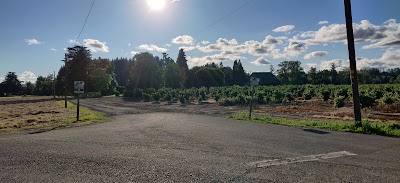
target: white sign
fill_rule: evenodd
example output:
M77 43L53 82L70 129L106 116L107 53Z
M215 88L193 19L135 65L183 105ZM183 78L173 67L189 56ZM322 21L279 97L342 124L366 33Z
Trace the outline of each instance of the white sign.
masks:
M250 79L250 85L253 86L258 86L260 81L260 78L256 78L252 77Z
M84 93L84 88L85 82L81 81L74 81L74 93L80 94Z

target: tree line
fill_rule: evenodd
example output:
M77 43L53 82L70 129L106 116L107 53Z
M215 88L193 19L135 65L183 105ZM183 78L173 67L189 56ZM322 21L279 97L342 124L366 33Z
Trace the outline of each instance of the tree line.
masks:
M187 62L186 55L183 49L179 50L176 61L167 54L163 52L162 57L155 56L150 53L146 52L136 54L133 58L120 58L112 59L98 58L92 59L90 51L86 47L80 46L75 46L67 49L65 64L59 70L55 82L55 87L56 95L73 94L73 85L74 81L85 81L85 87L86 93L98 96L121 94L128 90L132 90L138 88L187 88L198 87L231 86L235 85L244 86L249 84L250 75L244 69L240 60L235 60L232 67L224 66L222 62L218 64L212 63L201 66L196 66L189 69ZM349 73L348 69L337 71L334 63L329 70L318 70L314 67L305 73L300 61L283 61L278 66L280 67L275 71L271 65L270 72L274 73L281 85L293 85L312 84L316 85L325 84L339 85L346 84L350 84ZM39 76L35 83L27 82L23 88L17 76L14 72L9 72L6 76L4 81L0 85L0 96L6 94L11 94L16 95L20 94L35 95L51 95L53 90L53 75L49 75L45 77ZM381 71L375 68L358 71L360 84L377 84L400 83L400 69L398 68Z

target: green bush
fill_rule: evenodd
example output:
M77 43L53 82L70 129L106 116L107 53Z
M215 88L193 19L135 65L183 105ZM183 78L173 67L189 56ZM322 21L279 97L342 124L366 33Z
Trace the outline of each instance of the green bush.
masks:
M279 91L275 91L273 94L274 99L276 103L281 103L283 99L285 96L285 94L283 92Z
M220 100L221 96L219 95L215 95L214 98L217 102Z
M153 100L158 102L158 100L159 102L161 97L159 92L154 92L156 93L153 93L151 97L152 97Z
M218 103L219 105L224 106L232 106L237 105L237 98L221 98Z
M89 98L97 98L102 97L101 92L88 92L86 96Z
M330 91L326 90L322 90L321 93L321 95L324 101L328 101L330 97L330 93L331 95Z
M343 107L344 107L345 103L345 99L347 99L343 96L337 96L336 98L335 96L334 103L334 107L338 108Z
M117 85L116 90L121 94L125 93L126 88L123 86L118 86Z
M382 105L389 105L395 103L396 100L391 96L387 95L384 95L381 101Z
M293 101L294 99L293 95L291 94L293 93L288 92L285 94L285 98L289 101Z
M179 100L181 104L185 104L185 96L184 95L180 95Z
M342 96L346 99L347 99L349 95L348 94L348 89L346 88L338 88L340 89L336 90L335 95L335 97Z
M364 93L365 94L361 94L360 97L360 101L362 109L363 108L374 107L375 105L375 101L374 97L373 97L369 95Z
M312 98L312 94L310 93L303 93L303 96L304 100L311 100Z
M172 96L168 93L167 92L164 96L164 100L167 101L171 101L172 100Z
M143 99L145 102L149 102L151 98L151 95L147 93L143 93L142 95Z

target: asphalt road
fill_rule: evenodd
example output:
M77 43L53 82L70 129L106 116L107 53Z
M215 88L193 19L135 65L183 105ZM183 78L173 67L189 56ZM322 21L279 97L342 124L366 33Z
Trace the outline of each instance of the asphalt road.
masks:
M379 136L311 130L300 128L231 120L216 117L171 113L147 113L115 116L111 122L76 128L61 129L37 134L0 135L0 182L192 182L357 182L400 182L400 139Z

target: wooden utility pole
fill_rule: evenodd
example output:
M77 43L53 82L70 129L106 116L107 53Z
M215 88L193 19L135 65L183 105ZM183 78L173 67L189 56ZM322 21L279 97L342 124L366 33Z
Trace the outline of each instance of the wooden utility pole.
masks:
M358 81L356 63L355 45L354 40L353 26L352 14L351 1L349 0L344 0L345 11L346 23L347 34L348 46L349 57L350 67L350 76L352 89L353 101L354 113L355 121L357 126L362 126L361 115L360 102L358 86Z

